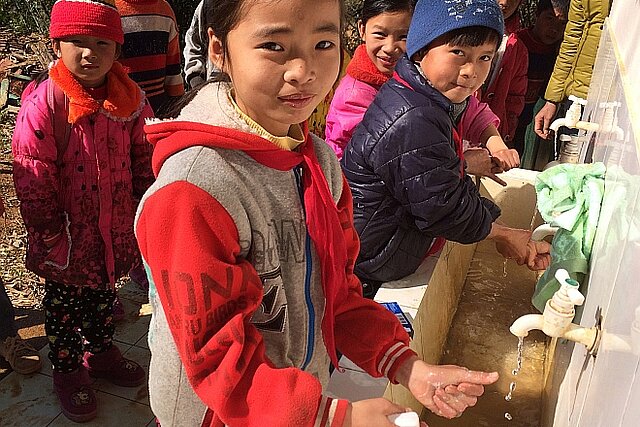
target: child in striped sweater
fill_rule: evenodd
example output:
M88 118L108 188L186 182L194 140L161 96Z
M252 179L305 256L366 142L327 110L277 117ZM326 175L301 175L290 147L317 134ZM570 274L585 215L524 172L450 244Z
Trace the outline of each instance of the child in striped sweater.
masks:
M121 16L123 30L125 35L120 61L129 71L129 76L141 86L155 113L172 97L180 97L184 92L184 86L181 72L178 30L174 12L166 0L116 0L116 4Z

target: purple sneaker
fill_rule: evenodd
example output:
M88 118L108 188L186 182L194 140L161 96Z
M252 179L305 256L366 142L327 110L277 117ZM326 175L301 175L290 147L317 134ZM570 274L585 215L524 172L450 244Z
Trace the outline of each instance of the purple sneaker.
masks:
M118 347L114 345L106 352L95 354L85 351L83 362L88 371L90 376L96 378L104 378L116 385L127 387L135 387L144 383L146 378L144 369L137 363L129 359L123 357Z
M60 402L63 414L70 420L79 423L90 421L96 417L97 413L97 405L95 393L90 387L91 380L88 375L85 367L81 365L78 369L70 373L61 373L54 371L53 376L54 390Z

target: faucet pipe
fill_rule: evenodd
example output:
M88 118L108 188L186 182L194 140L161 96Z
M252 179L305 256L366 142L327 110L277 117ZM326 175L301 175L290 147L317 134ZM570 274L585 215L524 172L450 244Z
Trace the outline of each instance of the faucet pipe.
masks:
M530 314L519 317L510 327L510 332L515 336L524 338L533 330L541 330L547 335L553 338L558 338L565 339L585 345L588 351L592 351L595 347L596 349L599 336L597 327L587 328L571 323L565 326L563 330L545 328L545 320L543 315L537 314Z
M513 322L509 329L512 334L518 337L523 338L527 336L531 330L542 330L544 321L542 314L528 314L520 317Z
M585 299L578 289L578 282L570 278L568 271L559 268L554 275L560 284L560 289L547 301L542 315L532 314L521 316L510 327L510 332L519 337L526 337L531 330L536 329L542 330L549 337L567 339L585 345L590 352L596 349L599 336L597 327L586 328L571 322L575 315L575 306L583 304Z
M585 345L588 352L592 352L595 354L594 348L596 350L599 337L598 329L597 327L587 328L577 325L571 322L561 337L568 340Z
M519 317L510 327L510 331L514 336L525 338L531 330L541 330L547 335L553 338L560 338L565 339L585 345L588 351L592 351L596 346L598 339L598 329L595 327L587 328L571 323L565 326L563 330L553 329L545 331L544 322L544 316L539 314L530 314Z
M590 132L597 132L600 127L598 123L594 123L580 120L575 122L569 119L565 118L561 118L555 120L549 127L549 129L554 131L554 133L557 133L558 129L563 126L570 128L579 129L584 130Z
M559 228L546 223L539 226L533 231L531 236L531 240L536 241L542 241L545 237L555 235Z

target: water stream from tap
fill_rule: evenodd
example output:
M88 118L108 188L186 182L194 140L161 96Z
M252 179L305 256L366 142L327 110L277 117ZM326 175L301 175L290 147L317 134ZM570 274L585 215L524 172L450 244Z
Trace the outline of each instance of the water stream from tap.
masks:
M529 230L533 231L534 230L534 226L536 221L537 213L539 211L535 210L534 209L534 213L531 219Z
M522 365L522 360L524 341L524 337L519 337L518 345L517 350L517 367L512 372L513 376L517 376L521 369Z
M501 277L506 278L507 276L507 264L508 260L509 259L505 258L503 264L503 276Z
M522 367L522 358L524 342L524 337L519 337L518 345L517 350L517 359L516 368L512 372L513 375L516 376L518 375ZM509 391L505 398L506 401L509 402L512 400L512 395L516 388L516 381L512 381L509 386ZM504 416L507 420L511 421L513 418L509 412L505 412Z

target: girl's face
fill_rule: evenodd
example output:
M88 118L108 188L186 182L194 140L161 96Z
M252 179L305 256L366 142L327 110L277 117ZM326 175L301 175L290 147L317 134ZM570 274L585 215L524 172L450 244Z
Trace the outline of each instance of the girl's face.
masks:
M117 45L114 41L85 35L79 35L65 37L58 41L53 42L54 51L57 57L61 59L69 71L74 75L81 85L88 88L101 86L105 81L107 72L110 70L117 57Z
M496 50L496 42L486 42L478 47L452 45L436 41L420 62L420 66L433 87L454 103L462 102L480 88L489 73L491 62Z
M521 0L498 0L498 3L503 13L504 18L507 19L513 15L515 13L519 6L521 2Z
M567 21L567 19L563 12L552 8L553 9L546 9L539 14L533 28L533 33L538 40L544 44L551 45L558 43L563 39L564 32Z
M329 91L338 76L340 61L340 11L338 0L291 0L271 1L253 0L244 12L236 26L228 33L227 42L228 57L224 59L224 50L219 40L210 32L210 55L213 62L231 77L236 101L241 110L270 133L276 136L288 135L290 125L304 122Z
M365 24L359 23L359 32L361 37L365 44L368 55L371 60L379 71L385 74L391 75L399 58L406 52L406 39L411 18L411 13L408 11L398 11L400 12L383 13L369 19Z

